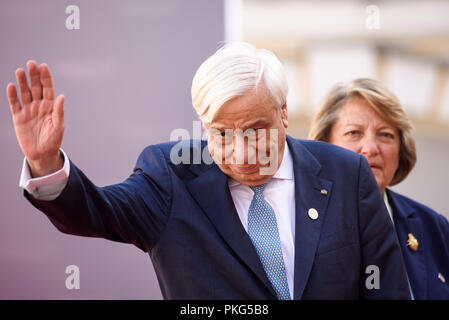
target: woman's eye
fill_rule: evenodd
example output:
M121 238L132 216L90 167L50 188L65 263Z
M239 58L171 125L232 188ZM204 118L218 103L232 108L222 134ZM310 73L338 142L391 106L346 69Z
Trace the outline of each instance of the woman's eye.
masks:
M394 135L388 132L383 132L379 134L382 135L380 136L390 139L394 139Z
M361 134L361 132L357 130L352 130L350 131L349 131L345 134L351 136L356 136Z

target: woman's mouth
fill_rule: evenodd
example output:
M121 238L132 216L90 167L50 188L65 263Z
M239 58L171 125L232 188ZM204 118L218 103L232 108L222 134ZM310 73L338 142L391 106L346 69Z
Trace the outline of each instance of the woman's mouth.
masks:
M373 170L381 170L382 168L381 166L377 164L371 164L373 163L369 164L370 168Z

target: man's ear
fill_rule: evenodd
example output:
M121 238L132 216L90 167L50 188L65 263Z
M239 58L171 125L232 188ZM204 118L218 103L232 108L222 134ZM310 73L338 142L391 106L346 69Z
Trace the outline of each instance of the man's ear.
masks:
M288 127L288 118L287 107L287 103L284 103L283 107L282 105L280 110L281 114L281 120L285 129L286 128Z

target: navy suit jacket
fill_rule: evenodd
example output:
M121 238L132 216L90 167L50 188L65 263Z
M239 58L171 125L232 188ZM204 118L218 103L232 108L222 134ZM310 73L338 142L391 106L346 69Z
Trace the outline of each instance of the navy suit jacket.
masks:
M170 152L175 142L146 147L138 159L133 174L122 183L103 187L95 186L72 161L68 183L60 196L52 201L38 201L25 191L25 195L34 206L45 213L54 225L62 232L82 236L99 237L133 244L150 254L164 299L276 299L276 295L264 271L256 251L237 214L227 183L227 177L216 164L174 164L170 159ZM369 166L363 157L338 147L315 141L302 141L287 137L293 160L296 196L294 283L294 299L409 299L409 290L400 249L391 221ZM369 289L364 282L374 273L365 269L370 265L378 266L380 273L380 289ZM187 151L194 155L201 154L208 143L202 141L187 141ZM313 221L308 215L309 208L315 208L320 215Z
M393 217L404 260L413 294L415 299L449 299L449 224L446 218L427 207L406 197L387 189L387 195L393 211ZM412 251L406 244L409 233L412 233L419 243L417 251ZM438 274L442 275L445 282L439 278Z

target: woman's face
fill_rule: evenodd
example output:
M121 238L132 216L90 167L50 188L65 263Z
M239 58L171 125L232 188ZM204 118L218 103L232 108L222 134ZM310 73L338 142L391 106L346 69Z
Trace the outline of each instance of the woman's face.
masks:
M380 117L372 108L367 101L361 98L356 98L347 102L338 112L338 119L331 130L329 142L365 156L370 166L382 193L392 180L397 169L399 161L400 139L398 129Z

